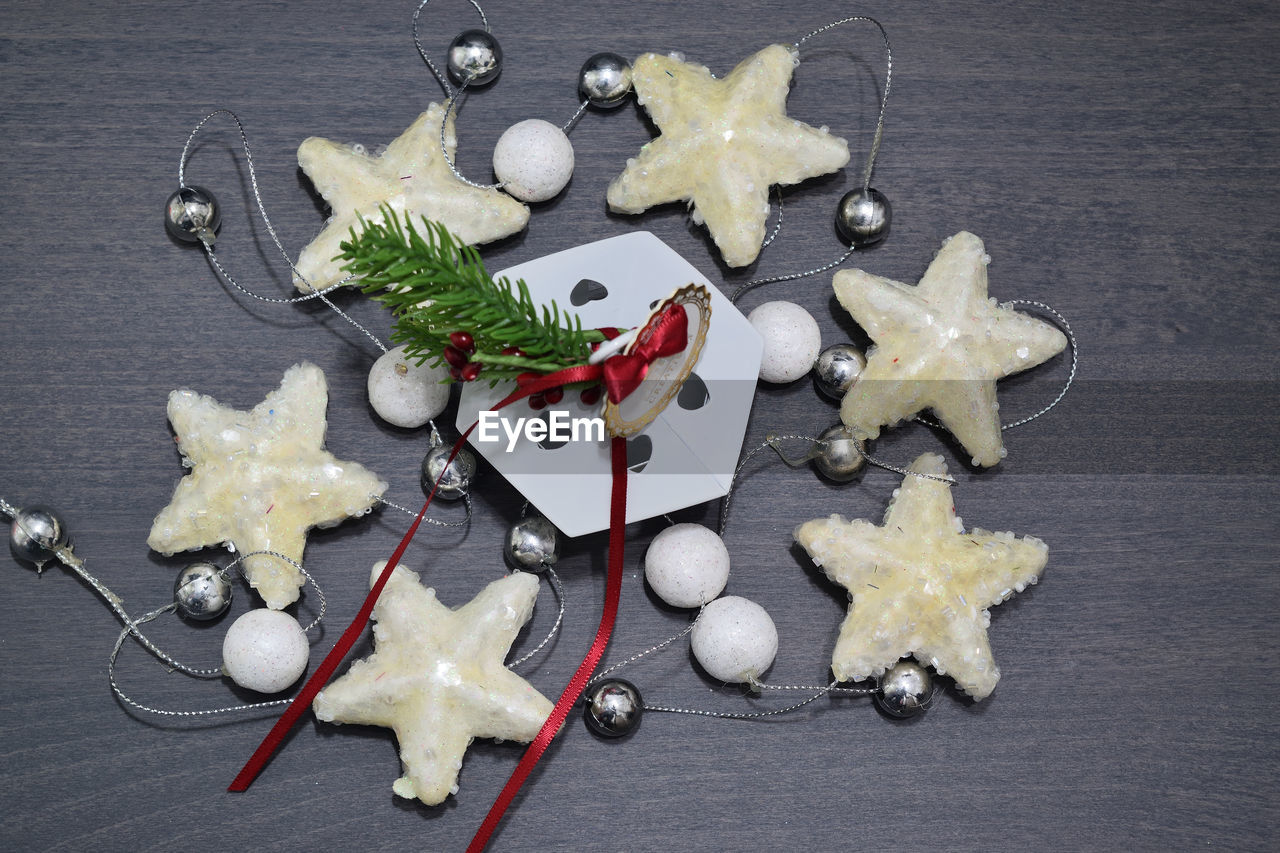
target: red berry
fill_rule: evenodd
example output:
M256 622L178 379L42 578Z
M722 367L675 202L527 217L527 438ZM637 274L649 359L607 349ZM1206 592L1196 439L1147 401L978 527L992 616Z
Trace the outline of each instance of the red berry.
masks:
M453 346L466 353L471 354L475 352L475 345L473 337L469 333L461 331L457 331L448 335Z
M582 403L587 406L592 406L600 401L602 394L602 388L598 385L594 385L583 389L580 393L580 399Z
M450 345L445 347L443 355L445 360L453 367L460 369L467 364L469 360L469 356L460 349L454 346Z
M481 364L474 362L468 362L460 371L461 380L468 382L475 380L481 372Z
M543 392L543 396L547 404L554 405L558 403L562 400L564 392L562 386L557 386Z
M545 408L547 401L542 393L536 393L527 398L531 409L538 410Z
M449 372L452 378L456 381L461 380L461 372L458 368L454 367L450 367Z
M525 357L528 355L522 350L512 345L501 350L501 354L507 356L512 356Z

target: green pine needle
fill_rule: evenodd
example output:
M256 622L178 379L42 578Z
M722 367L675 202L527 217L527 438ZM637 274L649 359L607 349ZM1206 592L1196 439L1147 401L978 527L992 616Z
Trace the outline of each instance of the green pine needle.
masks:
M579 317L561 311L554 301L548 306L536 306L524 281L494 280L486 271L477 250L458 241L443 225L423 218L420 232L407 213L402 218L384 206L381 221L361 220L361 233L352 228L349 239L340 245L344 271L358 277L364 292L391 310L396 322L391 341L406 345L407 355L439 366L452 332L469 332L477 348L470 360L481 365L481 377L493 383L526 372L550 372L587 362L592 344L606 339L598 330L583 330ZM524 355L502 355L502 349L517 347Z

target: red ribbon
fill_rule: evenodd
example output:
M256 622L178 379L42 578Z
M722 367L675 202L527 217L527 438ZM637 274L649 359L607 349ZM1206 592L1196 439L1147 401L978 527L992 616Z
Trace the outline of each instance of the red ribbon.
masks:
M284 739L331 677L342 660L361 635L368 623L373 607L424 517L440 484L437 479L424 504L391 556L352 622L288 706L229 786L228 792L242 792L247 790L280 746ZM598 364L571 368L530 381L494 406L492 410L497 410L532 394L572 382L597 379L600 371ZM455 444L446 464L451 463L477 425L477 421L467 429Z
M611 442L612 488L611 495L609 553L604 606L595 638L587 654L563 692L543 726L530 744L520 762L505 785L467 848L467 853L478 853L484 849L512 801L554 738L591 678L608 644L617 614L623 573L627 482L626 438L614 437Z
M545 723L531 743L467 849L478 852L484 848L513 799L557 733L594 672L606 648L616 619L621 585L625 539L627 475L625 438L615 436L611 441L612 488L610 512L609 558L604 608L594 641ZM534 394L571 383L603 381L614 405L639 386L654 359L683 351L687 341L687 313L682 305L671 305L642 331L630 354L614 355L602 364L576 366L526 381L492 408L493 412ZM230 792L243 792L251 785L364 631L377 600L424 517L440 484L438 480L349 626L304 685L229 786ZM456 442L447 461L451 463L479 421L472 424Z
M603 363L603 383L610 401L616 405L638 388L646 376L652 362L658 358L673 355L683 351L687 343L688 322L686 309L681 305L672 305L659 316L656 323L642 330L631 352L614 355Z

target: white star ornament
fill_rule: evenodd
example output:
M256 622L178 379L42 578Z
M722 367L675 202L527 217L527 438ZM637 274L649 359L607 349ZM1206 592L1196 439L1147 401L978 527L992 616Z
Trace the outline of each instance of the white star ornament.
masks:
M421 585L418 574L397 565L373 610L375 652L367 659L353 663L348 673L325 687L313 702L314 713L322 721L382 726L395 730L404 775L391 786L396 795L436 806L457 790L457 780L465 752L473 739L482 736L529 743L535 737L552 710L552 703L502 663L511 645L531 615L538 591L538 579L529 573L516 573L492 582L468 603L453 611L438 601L434 590ZM374 565L369 584L375 583L387 563Z
M882 525L836 515L803 523L793 536L830 579L848 589L850 604L832 655L832 669L836 679L857 681L880 675L907 655L953 678L957 686L978 701L991 693L1000 677L987 638L990 608L1037 581L1048 560L1048 546L1034 537L976 529L965 532L952 503L950 483L908 474L890 503ZM946 476L946 465L939 455L923 454L911 466L909 471L938 478Z
M324 449L327 385L321 369L306 362L287 369L280 386L250 411L242 412L220 404L214 398L181 388L169 394L168 413L185 466L193 469L177 483L171 502L155 517L147 545L166 555L222 543L241 552L272 550L301 563L308 529L327 527L367 512L388 485L358 463L341 461ZM245 575L270 609L282 609L296 600L305 578L294 566L265 554L245 559Z
M643 55L634 62L633 83L639 103L643 105L662 133L645 145L607 189L609 209L634 215L657 205L682 200L691 204L693 221L706 225L728 267L742 267L754 261L762 247L769 210L768 192L773 184L789 185L842 168L850 160L846 140L785 116L785 106L796 57L794 46L770 45L743 61L724 80L714 78L706 67L653 53Z
M434 103L379 155L372 155L361 146L352 146L317 137L306 138L298 149L298 163L333 211L322 232L300 253L293 284L303 292L329 287L345 277L335 259L353 227L360 234L360 216L369 221L383 221L380 209L384 205L402 217L407 214L416 222L422 217L441 223L466 245L490 242L523 230L529 218L528 208L500 190L474 187L458 179L446 162L441 146L441 125L445 116L445 106ZM457 137L451 114L443 135L450 160L456 160Z
M875 342L863 371L844 396L841 407L842 422L858 439L874 439L884 425L894 425L928 408L969 453L975 466L995 466L1005 455L998 412L996 380L1044 362L1064 349L1067 342L1063 333L1050 324L999 304L988 296L987 265L989 261L980 238L965 231L947 239L916 287L856 270L839 271L833 276L836 298Z

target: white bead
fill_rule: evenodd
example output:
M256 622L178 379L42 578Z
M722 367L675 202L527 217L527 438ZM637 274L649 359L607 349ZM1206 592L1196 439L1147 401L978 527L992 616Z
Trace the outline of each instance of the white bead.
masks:
M528 202L539 202L551 199L563 189L572 175L574 167L574 150L566 134L559 127L540 119L527 119L512 126L505 131L496 144L493 156L493 169L504 190L516 198Z
M801 306L786 301L772 301L761 304L747 315L748 320L764 340L764 345L759 376L764 381L776 383L791 382L807 374L821 351L821 332L814 318Z
M685 608L696 607L715 599L724 588L730 572L730 560L727 549L718 535L704 526L690 523L680 523L667 528L654 537L644 558L645 577L655 594L668 605Z
M222 650L224 671L238 686L264 693L274 693L284 690L298 680L307 667L309 656L309 647L306 636L296 619L281 611L262 608L249 611L237 619L230 627L225 637Z
M704 609L692 632L691 644L693 653L698 662L712 677L725 682L746 682L753 678L759 678L771 665L778 649L778 635L772 619L760 605L739 596L727 596L714 601Z
M440 414L448 404L450 395L449 374L446 366L432 367L426 362L419 364L417 358L408 358L405 354L406 346L399 346L385 353L376 360L369 373L367 386L370 404L379 417L395 426L411 428L420 427Z

